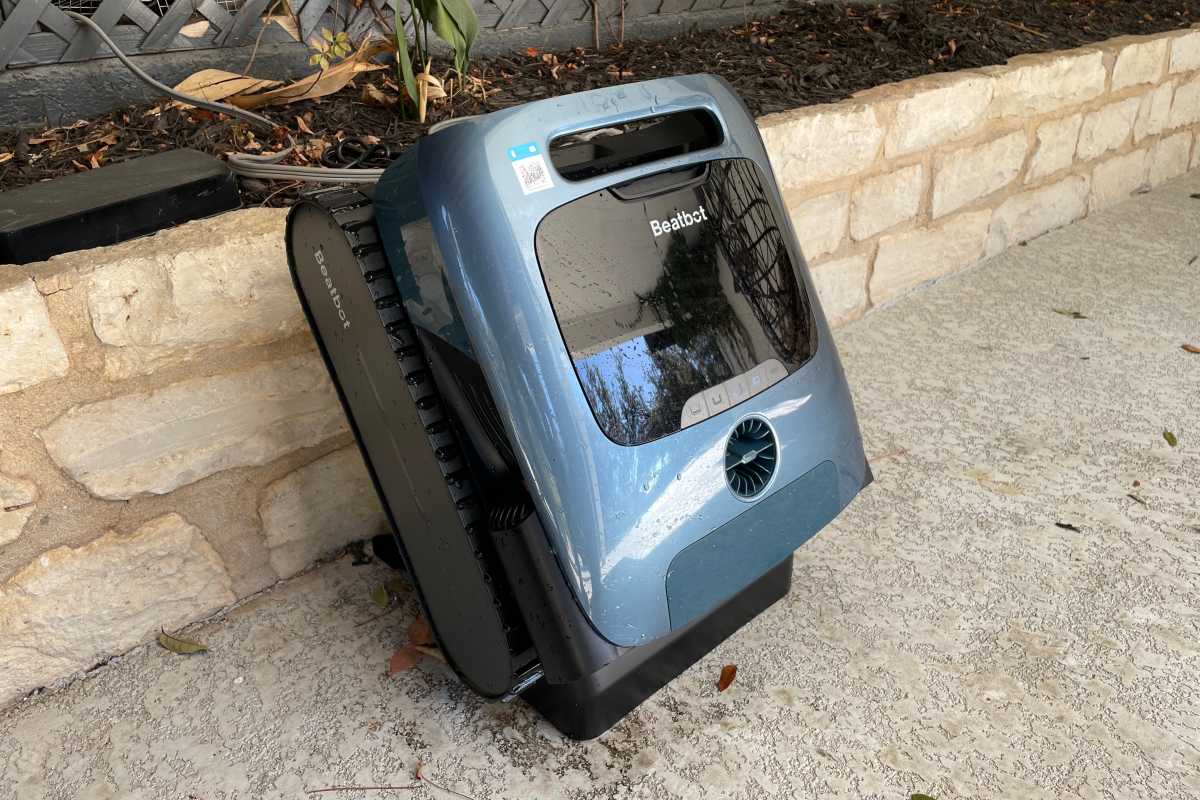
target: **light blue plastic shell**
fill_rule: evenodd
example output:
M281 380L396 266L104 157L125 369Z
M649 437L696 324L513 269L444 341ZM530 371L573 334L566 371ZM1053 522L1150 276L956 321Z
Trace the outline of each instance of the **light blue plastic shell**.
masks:
M403 288L408 262L401 228L428 218L444 264L449 306L435 298L408 304L410 313L438 317L444 337L477 358L492 390L551 545L580 604L600 634L617 645L632 646L660 637L747 585L747 566L790 552L844 508L870 479L851 398L834 344L785 212L755 122L723 79L701 75L624 85L544 100L463 121L428 136L385 173L376 191L377 217L390 260ZM793 375L731 410L659 440L632 448L615 444L600 429L587 402L558 327L535 254L535 229L548 212L585 194L655 172L719 158L751 158L770 179L776 214L791 244L791 255L814 307L819 345L813 358ZM724 127L724 142L717 147L573 183L553 174L554 188L525 196L518 184L507 150L532 141L545 153L552 138L573 132L696 107L709 109ZM752 412L768 419L779 437L779 466L771 488L753 505L737 498L726 487L723 464L726 439L736 423ZM675 586L705 582L672 610L667 592L668 571ZM705 538L691 553L720 547L702 558L675 558ZM803 476L814 477L819 496L805 496ZM703 564L704 574L680 574L692 562Z

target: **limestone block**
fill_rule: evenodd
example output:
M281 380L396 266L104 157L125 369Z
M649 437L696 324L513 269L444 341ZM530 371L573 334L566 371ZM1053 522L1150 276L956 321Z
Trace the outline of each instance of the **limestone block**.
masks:
M1150 156L1148 184L1154 186L1182 175L1188 171L1192 145L1192 133L1184 132L1160 140L1154 147Z
M939 158L935 171L932 213L935 218L944 216L996 191L1011 183L1021 171L1028 146L1026 132L1020 130L979 146L955 151Z
M354 540L365 538L386 529L387 521L357 447L352 446L332 453L272 483L264 492L259 511L270 552L271 564L281 579L294 575L314 560Z
M235 601L230 579L220 559L198 529L177 514L168 514L147 523L128 536L110 532L80 548L61 547L45 553L0 585L0 703L17 699L31 690L90 667L109 656L123 652L151 638L161 628L174 629L208 616Z
M996 80L990 114L994 117L1016 116L1022 118L1055 111L1084 103L1101 95L1106 89L1107 74L1102 53L1097 50L1081 50L1069 52L1022 56L1012 59L1007 66L991 68Z
M1176 89L1172 104L1168 127L1172 129L1193 125L1200 122L1200 77L1180 86Z
M1049 231L1085 217L1087 210L1089 184L1088 179L1074 176L1037 190L1027 191L1009 198L994 213L988 238L987 255L992 256L1018 243L1031 240Z
M1149 160L1147 150L1141 149L1119 156L1114 157L1096 166L1092 176L1089 209L1094 212L1108 207L1126 199L1134 192L1146 186Z
M22 533L26 524L36 508L37 488L35 484L9 476L0 474L0 548L13 541Z
M1172 74L1200 69L1200 31L1191 31L1171 40L1170 70Z
M783 188L797 188L861 172L874 161L885 133L872 106L866 105L837 104L819 106L765 116L759 120L761 134L779 183Z
M1069 168L1074 162L1077 144L1083 120L1082 114L1075 114L1065 118L1048 121L1039 126L1037 133L1037 148L1032 159L1026 177L1026 183L1038 181L1061 170Z
M1109 104L1098 110L1086 115L1081 130L1076 153L1079 160L1085 161L1094 159L1109 151L1120 148L1129 138L1141 104L1141 98L1129 98L1125 100Z
M824 263L812 268L811 273L824 312L831 327L861 317L866 305L866 281L868 265L868 256L859 255Z
M195 224L206 225L210 235L167 236L146 240L162 244L160 248L138 247L93 271L87 279L87 299L94 332L106 348L106 373L114 380L152 372L165 364L186 360L209 348L270 342L301 332L307 327L288 271L284 246L282 215L277 210L231 213Z
M1139 143L1147 137L1157 135L1167 128L1169 123L1172 103L1174 95L1174 84L1166 83L1142 97L1134 129L1134 143Z
M992 211L983 210L958 215L949 219L937 228L917 230L881 238L870 285L870 298L873 303L883 303L925 282L958 270L977 262L982 257Z
M183 381L149 393L132 394L72 408L39 433L54 461L98 498L125 499L144 494L164 494L225 469L265 464L293 450L316 445L348 429L320 356L305 354L243 371Z
M964 73L956 76L920 79L921 90L897 104L896 115L886 142L886 153L889 158L920 151L957 138L972 130L986 118L993 92L993 80L988 76L976 73Z
M16 392L45 381L66 375L69 368L69 360L61 339L50 321L45 301L32 280L16 269L0 267L0 395Z
M851 216L851 234L854 239L861 241L905 221L915 218L919 210L924 189L925 171L922 165L918 164L866 180L853 193Z
M794 205L788 210L805 258L814 259L834 251L839 247L845 236L849 214L849 192L836 192L807 200Z
M1114 92L1134 85L1159 83L1163 76L1171 43L1170 39L1157 37L1126 45L1118 53L1114 64L1111 87Z

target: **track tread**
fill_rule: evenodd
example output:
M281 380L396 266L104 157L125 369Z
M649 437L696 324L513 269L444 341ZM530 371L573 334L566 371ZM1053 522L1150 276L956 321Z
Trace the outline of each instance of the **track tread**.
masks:
M372 298L399 368L418 411L429 444L435 456L465 533L469 538L485 583L490 587L494 607L498 610L514 661L513 680L515 685L528 672L529 664L517 663L516 658L529 650L518 643L525 632L512 620L519 619L515 608L509 607L497 593L495 580L483 563L485 559L480 540L489 530L486 510L476 490L454 426L444 408L421 342L406 312L378 237L371 200L356 190L338 187L310 193L305 199L315 202L328 212L346 236Z

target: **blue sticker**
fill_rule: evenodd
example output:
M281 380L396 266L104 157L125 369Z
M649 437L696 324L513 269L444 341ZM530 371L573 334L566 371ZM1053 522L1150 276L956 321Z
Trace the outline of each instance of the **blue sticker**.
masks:
M513 147L509 149L508 154L511 161L516 161L538 155L541 151L535 143L530 142Z

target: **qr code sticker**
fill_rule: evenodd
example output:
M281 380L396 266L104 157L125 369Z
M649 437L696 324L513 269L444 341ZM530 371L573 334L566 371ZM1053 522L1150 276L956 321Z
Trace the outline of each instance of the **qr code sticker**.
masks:
M526 195L552 188L553 184L544 158L540 153L533 156L514 161L513 166L523 193Z

